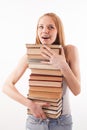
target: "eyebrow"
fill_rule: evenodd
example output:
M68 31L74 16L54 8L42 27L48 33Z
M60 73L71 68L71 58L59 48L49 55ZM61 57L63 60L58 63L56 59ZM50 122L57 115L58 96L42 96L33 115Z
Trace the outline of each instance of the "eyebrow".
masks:
M52 25L50 26L55 26L55 24L48 24L47 26ZM38 24L38 26L41 25L45 25L43 24Z

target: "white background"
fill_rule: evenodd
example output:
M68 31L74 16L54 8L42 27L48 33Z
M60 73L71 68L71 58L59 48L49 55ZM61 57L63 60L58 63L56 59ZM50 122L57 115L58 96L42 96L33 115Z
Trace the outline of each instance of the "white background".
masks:
M81 84L82 90L80 95L76 96L74 96L70 91L70 97L71 107L73 118L74 125L73 126L73 130L86 130L87 128L87 97L87 88L86 90L87 84L87 61L86 57L87 53L87 45L86 47L87 41L87 13L86 15L87 9L87 4L86 0L2 0L4 1L0 1L0 130L25 130L26 112L26 108L22 105L14 101L4 94L2 92L2 86L5 80L9 74L14 68L21 57L26 51L25 43L31 43L35 42L36 25L37 23L38 18L43 14L47 12L53 12L58 14L62 20L64 25L66 40L66 44L72 44L77 46L79 51L80 62L81 74ZM26 96L27 95L28 85L28 77L29 71L27 70L20 80L16 85L21 93L25 95Z

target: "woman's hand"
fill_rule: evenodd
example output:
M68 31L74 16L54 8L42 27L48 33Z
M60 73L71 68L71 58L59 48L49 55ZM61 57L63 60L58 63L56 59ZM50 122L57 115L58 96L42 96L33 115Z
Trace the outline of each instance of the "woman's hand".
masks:
M32 101L31 100L31 104L29 108L32 115L38 118L45 119L47 118L46 115L42 109L42 107L45 107L50 105L47 103L43 103L45 102L40 103Z
M56 52L48 47L49 46L43 45L41 49L41 55L48 61L43 61L43 63L50 64L51 64L58 69L62 69L62 68L64 64L65 62L66 64L66 60L63 48L61 46L61 55L57 54L57 52Z

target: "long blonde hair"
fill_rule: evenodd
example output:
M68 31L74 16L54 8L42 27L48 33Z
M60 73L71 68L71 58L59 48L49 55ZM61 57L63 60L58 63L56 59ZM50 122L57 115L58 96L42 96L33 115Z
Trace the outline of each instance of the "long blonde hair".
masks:
M52 44L56 44L64 46L65 44L65 39L63 26L62 22L59 17L60 16L58 16L54 13L47 13L43 15L39 18L37 25L36 34L36 39L35 44L41 44L40 39L39 39L37 31L38 31L38 26L40 19L44 17L45 16L50 16L54 22L57 29L57 37L54 43Z

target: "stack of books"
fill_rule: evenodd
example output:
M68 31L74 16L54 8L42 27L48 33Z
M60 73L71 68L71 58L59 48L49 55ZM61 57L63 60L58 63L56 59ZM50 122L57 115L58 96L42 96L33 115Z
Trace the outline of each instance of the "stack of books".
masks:
M47 107L43 107L44 112L46 113L47 117L52 118L56 118L61 115L62 111L62 96L63 90L62 86L63 76L61 71L49 64L44 64L42 61L46 60L41 55L41 49L42 45L40 44L26 44L28 60L29 69L31 69L31 73L29 79L29 84L28 99L30 99L34 101L35 102L39 103L48 102L50 105ZM57 45L48 45L48 46L59 54L61 53L61 46ZM31 114L30 110L28 108L28 114Z

